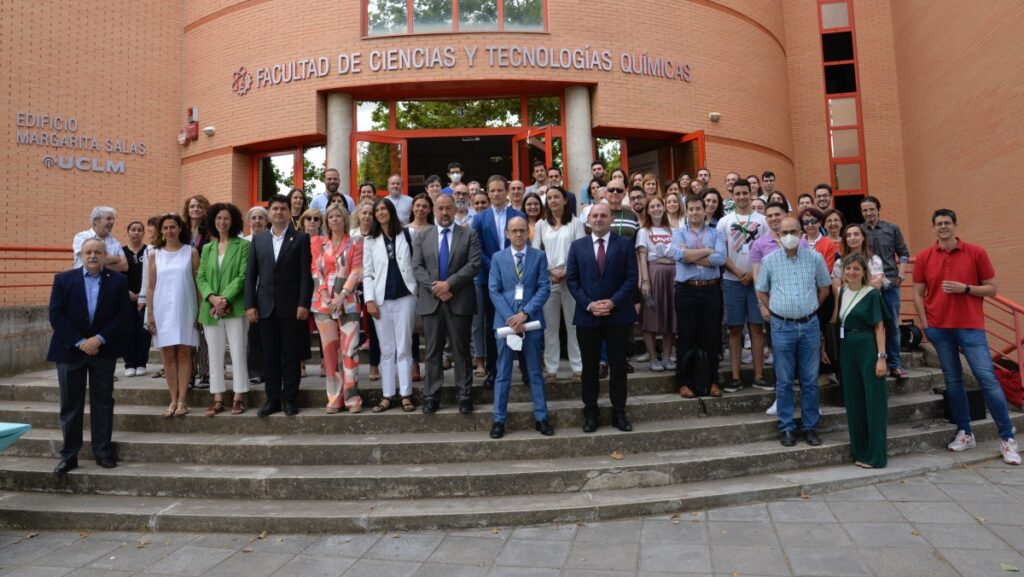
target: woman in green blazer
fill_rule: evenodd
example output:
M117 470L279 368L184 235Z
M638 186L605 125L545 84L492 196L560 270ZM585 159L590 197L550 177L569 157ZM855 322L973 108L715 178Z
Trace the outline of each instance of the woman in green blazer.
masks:
M201 300L199 315L209 349L210 369L210 391L214 396L213 403L206 411L207 416L214 416L225 410L223 396L226 389L225 376L225 338L230 348L232 364L232 388L234 395L231 413L236 415L244 412L246 407L244 395L250 390L246 357L246 344L247 324L244 305L244 287L250 243L240 237L243 223L240 211L234 204L219 203L209 207L207 227L214 241L203 246L197 277L197 284Z

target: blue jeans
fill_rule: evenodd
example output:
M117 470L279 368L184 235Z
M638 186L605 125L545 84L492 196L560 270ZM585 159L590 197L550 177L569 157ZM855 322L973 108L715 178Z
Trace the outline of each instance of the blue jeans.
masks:
M801 387L801 417L803 431L817 429L820 416L818 383L821 335L817 318L813 316L810 321L802 323L788 322L771 316L771 329L773 345L774 367L776 379L777 409L780 431L795 431L796 427L794 422L795 400L793 389L794 372L798 371Z
M890 317L885 323L886 343L887 365L889 369L893 369L901 367L900 333L899 329L900 317L900 291L899 287L895 285L881 291L882 297L889 309Z
M966 359L982 391L985 403L999 431L1001 438L1005 440L1013 437L1013 428L1010 419L1004 394L995 376L986 337L984 331L979 329L958 329L926 328L925 333L929 341L934 347L938 355L954 419L960 429L970 434L971 428L967 396L964 388L963 369L960 357L961 350Z

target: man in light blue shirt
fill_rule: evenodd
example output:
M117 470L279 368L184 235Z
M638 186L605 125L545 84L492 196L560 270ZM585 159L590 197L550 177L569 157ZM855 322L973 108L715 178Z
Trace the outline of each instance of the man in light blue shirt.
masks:
M794 419L795 399L792 389L795 370L799 370L803 435L808 445L817 446L821 443L816 431L819 418L818 377L821 336L818 320L815 312L831 290L831 281L821 254L800 245L801 226L797 218L787 217L781 223L779 232L782 248L765 257L762 261L755 287L762 317L771 324L776 380L777 408L782 446L793 447L796 442L795 424Z
M314 197L310 204L310 208L319 210L323 213L326 209L331 195L337 193L339 189L341 181L339 171L334 168L328 168L325 172L325 181L326 191L321 193ZM354 211L355 206L351 196L340 194L346 200L347 209L350 214Z

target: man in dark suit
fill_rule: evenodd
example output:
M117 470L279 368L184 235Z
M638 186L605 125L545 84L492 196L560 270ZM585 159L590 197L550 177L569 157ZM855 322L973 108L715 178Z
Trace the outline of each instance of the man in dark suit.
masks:
M598 203L591 208L589 219L591 234L572 242L567 262L567 285L577 304L573 322L576 328L583 363L582 380L582 397L585 406L583 432L591 433L599 426L597 401L599 392L598 375L602 341L606 342L610 372L609 391L612 408L612 425L622 431L632 431L632 426L625 416L625 407L627 395L626 372L626 351L632 325L638 320L634 304L634 291L637 285L637 264L633 241L611 233L611 211L607 205Z
M269 202L270 229L253 237L248 263L245 290L246 315L251 323L258 323L264 355L264 376L267 402L258 412L258 416L267 416L283 410L288 417L298 414L297 399L300 375L298 352L295 342L302 336L300 331L307 330L312 294L310 238L306 233L294 229L291 225L290 203L285 195L274 195Z
M507 236L510 242L509 250L503 250L493 254L489 279L489 293L496 310L493 320L493 329L509 328L515 331L514 340L521 340L522 356L528 372L536 429L544 435L553 435L554 431L548 422L542 362L544 343L544 319L543 308L550 294L550 283L547 258L544 252L528 246L529 230L527 220L521 217L512 217L507 224ZM503 338L497 338L497 371L494 393L494 414L490 437L497 439L504 436L515 349ZM524 324L536 320L541 324L539 330L525 331Z
M476 310L476 293L473 281L480 267L480 246L473 230L454 225L455 205L452 195L439 195L434 205L435 228L422 230L414 239L413 272L419 286L417 308L417 314L423 317L426 348L427 379L424 394L423 413L435 413L439 408L440 389L443 382L443 351L447 337L452 346L457 400L461 414L470 414L474 408L471 398L472 372L472 359L470 349L472 318Z
M487 297L487 289L492 255L506 247L508 243L504 232L508 221L517 216L526 218L524 214L509 205L508 198L508 180L502 175L492 175L487 182L487 192L491 202L491 206L473 217L472 226L479 240L481 252L481 265L475 283L483 289L483 294ZM487 378L485 386L493 386L496 372L497 347L493 331L487 331L485 335L486 361ZM490 298L485 298L484 309L484 319L493 319L495 309Z
M84 241L81 248L82 267L58 274L54 278L49 307L49 319L54 332L46 360L57 363L60 393L60 422L63 438L60 461L54 471L56 475L63 476L78 466L77 456L83 444L82 438L86 385L90 388L91 433L92 453L98 465L105 468L116 467L111 444L114 400L112 396L116 360L122 350L124 332L128 330L131 303L128 296L127 280L122 274L104 268L106 250L103 240L95 238Z

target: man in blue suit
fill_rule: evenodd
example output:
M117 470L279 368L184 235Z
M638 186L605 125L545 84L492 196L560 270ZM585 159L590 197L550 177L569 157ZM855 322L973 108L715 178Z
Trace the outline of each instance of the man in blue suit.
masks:
M607 204L598 203L592 206L589 218L591 234L572 242L568 256L566 273L567 285L577 304L573 322L576 328L583 363L582 380L582 399L584 403L584 433L594 432L599 426L597 401L599 393L599 367L602 341L607 343L608 362L610 370L609 393L612 406L612 425L622 431L632 431L632 426L625 415L627 393L626 378L626 350L632 326L637 320L633 294L637 285L637 262L633 241L611 233L611 211Z
M554 431L548 422L542 366L544 323L543 308L551 292L547 260L544 252L528 246L529 230L527 220L522 217L511 217L507 225L507 237L510 243L509 250L501 250L492 256L489 277L489 296L494 306L493 329L508 327L515 331L515 338L522 338L522 355L526 365L537 430L544 435L553 435ZM515 351L503 338L496 338L498 354L494 394L494 415L490 437L496 439L504 436ZM526 332L523 325L534 320L541 322L541 329Z
M517 216L525 218L523 213L508 205L508 180L502 175L492 175L487 182L487 193L492 205L489 208L474 216L472 223L481 247L481 265L476 280L476 285L487 289L492 257L496 252L503 250L508 245L505 233L508 221ZM496 372L497 348L494 332L488 331L485 335L486 361L487 379L484 384L489 387L494 385ZM488 297L484 304L484 319L491 319L495 313L495 306Z
M54 279L49 306L49 321L54 330L46 360L57 363L59 384L60 418L63 440L59 463L53 473L61 477L78 466L77 456L83 444L83 429L86 386L90 387L91 437L92 453L98 465L105 468L116 468L111 443L114 401L112 396L116 361L123 345L123 333L128 330L131 304L128 295L127 280L122 274L105 268L106 250L103 240L93 238L84 242L81 248L82 267L57 274Z

